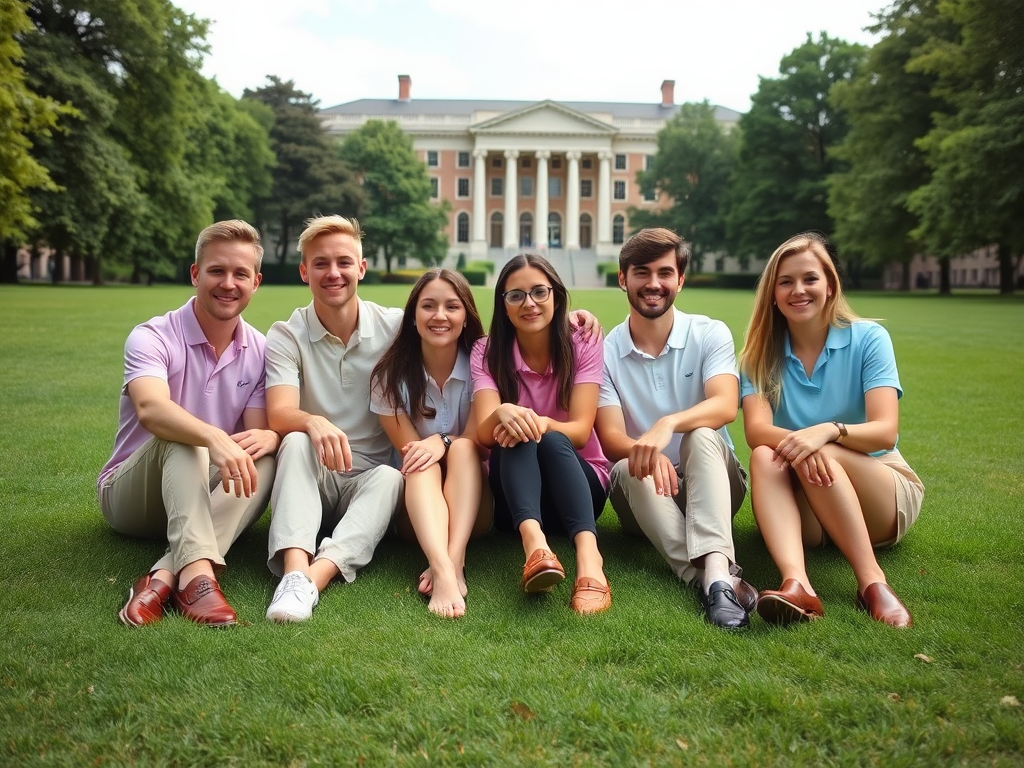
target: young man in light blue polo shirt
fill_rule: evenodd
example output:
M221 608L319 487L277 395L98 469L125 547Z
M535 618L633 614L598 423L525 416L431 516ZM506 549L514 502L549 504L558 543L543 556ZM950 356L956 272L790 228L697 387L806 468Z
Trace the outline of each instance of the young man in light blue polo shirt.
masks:
M620 254L619 282L631 305L628 319L608 333L604 350L604 369L596 427L606 457L615 463L611 476L610 497L624 530L648 537L678 577L697 588L708 622L725 630L746 627L756 603L757 590L739 578L732 538L732 519L746 494L746 474L735 455L726 427L737 416L739 383L732 335L724 323L701 315L688 315L674 308L674 301L682 287L690 249L675 232L661 228L641 230L624 245Z

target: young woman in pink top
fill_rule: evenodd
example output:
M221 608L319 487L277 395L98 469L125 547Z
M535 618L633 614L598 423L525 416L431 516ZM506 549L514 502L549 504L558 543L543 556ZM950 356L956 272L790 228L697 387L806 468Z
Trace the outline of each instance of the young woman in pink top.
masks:
M598 613L611 606L611 595L598 546L595 521L605 506L610 465L601 451L594 428L603 363L603 343L587 342L570 327L567 290L550 263L538 255L520 254L508 262L498 276L489 338L476 342L471 357L473 398L470 422L477 424L478 441L490 449L489 480L495 499L495 526L520 533L526 558L521 586L528 593L549 591L566 577L563 568L549 546L544 530L564 531L576 547L577 575L570 604L580 614Z

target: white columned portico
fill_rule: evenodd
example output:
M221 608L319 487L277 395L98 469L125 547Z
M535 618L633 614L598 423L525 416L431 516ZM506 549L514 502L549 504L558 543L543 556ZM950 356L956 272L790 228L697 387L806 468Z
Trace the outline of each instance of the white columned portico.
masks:
M477 149L473 151L474 162L473 211L471 254L476 258L485 258L488 246L487 242L486 199L487 195L486 182L486 166L487 150Z
M536 219L534 229L534 240L536 245L542 252L546 252L548 248L548 218L549 212L548 163L551 153L547 150L540 150L535 153L537 161L536 206Z
M504 195L505 199L504 218L504 232L505 248L517 249L519 245L519 227L517 203L518 191L517 171L519 150L507 150L503 153L506 160L506 167Z
M566 219L563 226L563 242L566 249L579 250L580 189L579 176L579 161L581 157L581 151L571 151L566 153L568 164L568 171L566 195Z
M606 150L598 153L600 163L597 208L597 238L599 246L603 244L610 244L612 238L611 233L611 168L612 152Z

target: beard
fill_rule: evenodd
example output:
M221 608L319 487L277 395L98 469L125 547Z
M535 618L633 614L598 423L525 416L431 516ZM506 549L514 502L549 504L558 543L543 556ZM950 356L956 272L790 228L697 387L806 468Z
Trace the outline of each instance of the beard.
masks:
M669 291L644 291L640 292L627 294L629 303L634 310L643 317L649 319L657 319L673 308L673 299ZM653 306L647 304L644 299L649 296L658 296L664 299L661 304Z

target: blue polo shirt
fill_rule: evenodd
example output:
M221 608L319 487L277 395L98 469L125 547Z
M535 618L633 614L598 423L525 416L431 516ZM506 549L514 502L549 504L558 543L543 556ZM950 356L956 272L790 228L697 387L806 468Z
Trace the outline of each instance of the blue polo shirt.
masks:
M791 431L830 421L857 424L866 422L864 393L876 387L894 387L898 398L902 396L891 338L883 327L872 321L859 320L846 327L830 327L824 347L809 379L801 361L793 354L788 330L785 334L780 402L773 412L773 424ZM756 392L748 377L741 373L741 399Z

